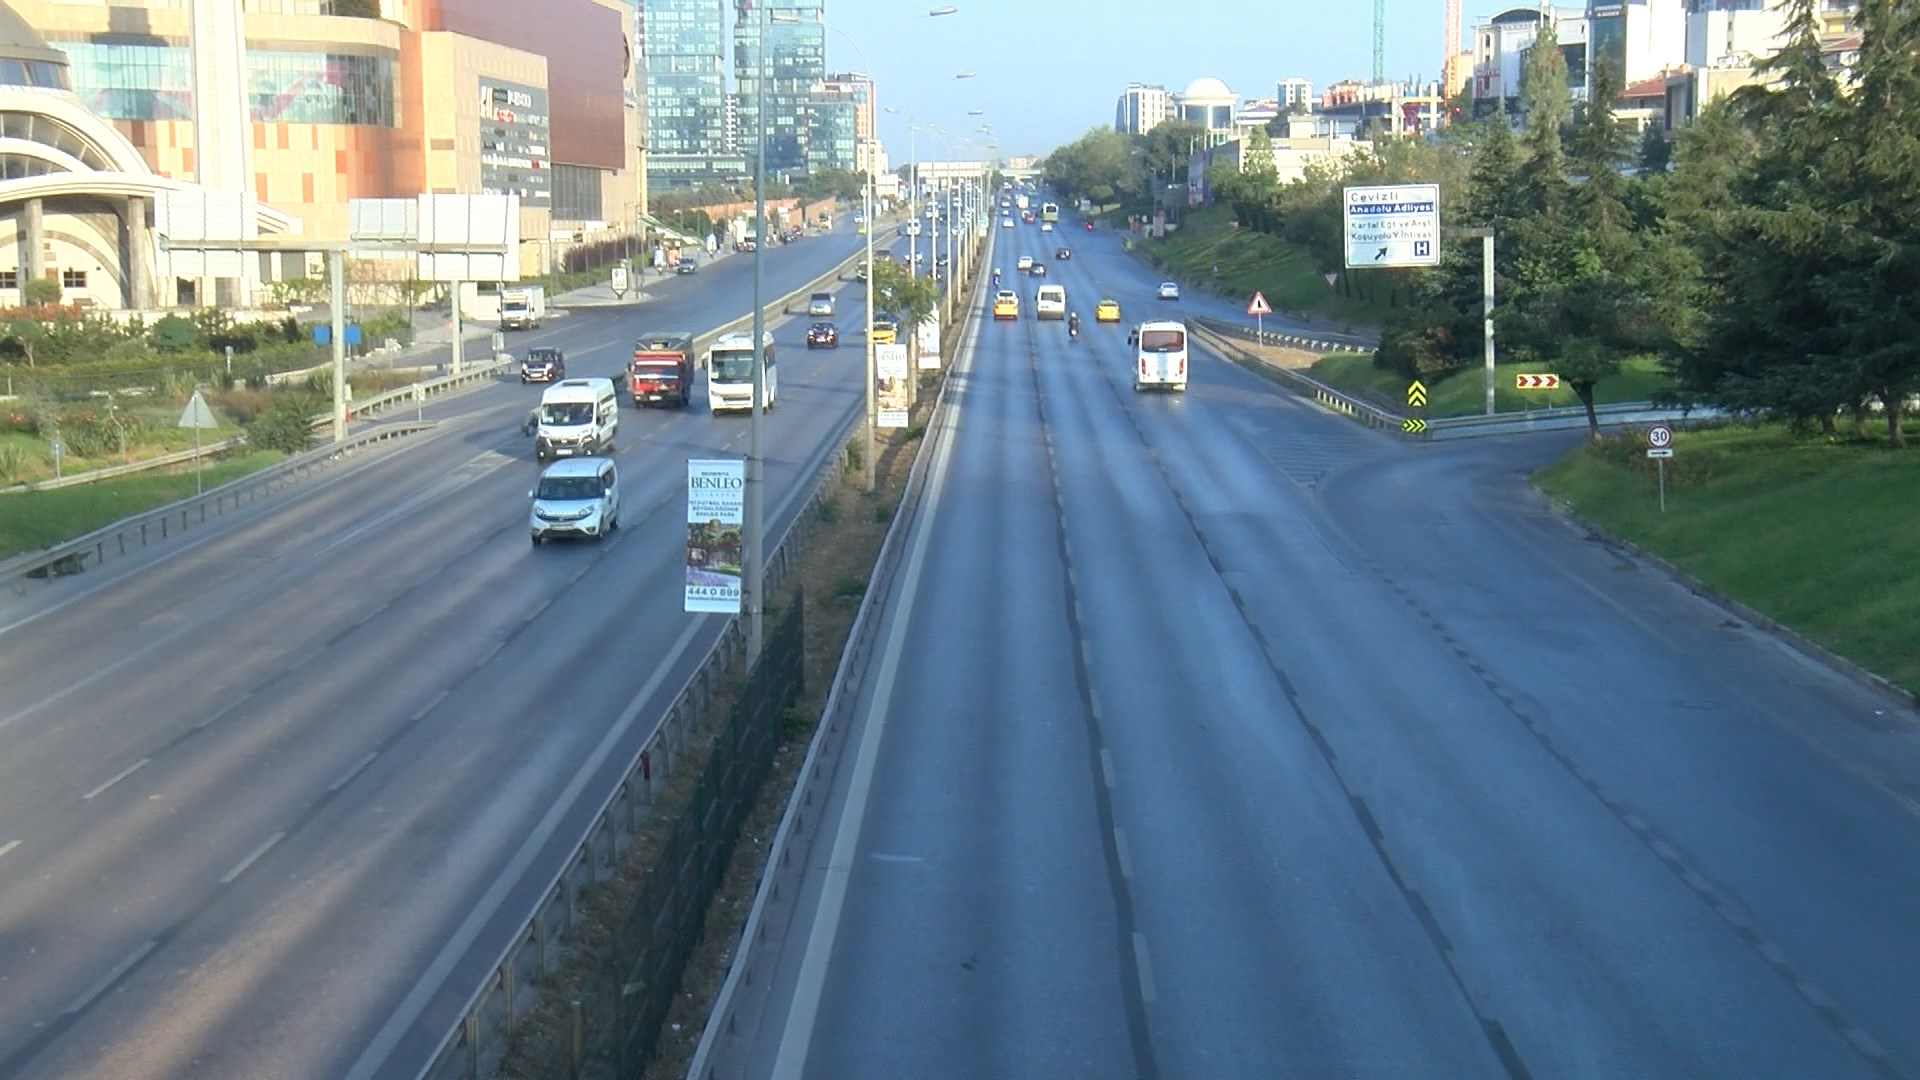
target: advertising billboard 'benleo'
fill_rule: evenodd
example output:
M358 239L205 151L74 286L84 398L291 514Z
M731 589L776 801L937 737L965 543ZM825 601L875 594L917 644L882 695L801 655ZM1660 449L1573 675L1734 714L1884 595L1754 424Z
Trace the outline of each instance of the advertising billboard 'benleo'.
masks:
M742 536L744 516L744 461L738 459L688 460L686 566L683 610L698 613L739 613L741 606L742 580Z

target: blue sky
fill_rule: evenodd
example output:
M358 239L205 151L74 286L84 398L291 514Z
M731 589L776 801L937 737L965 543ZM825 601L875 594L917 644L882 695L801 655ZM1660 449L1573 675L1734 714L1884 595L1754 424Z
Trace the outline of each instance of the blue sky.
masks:
M1004 154L1043 153L1098 125L1111 125L1115 98L1128 82L1160 83L1177 92L1201 75L1219 78L1244 97L1271 97L1278 78L1302 75L1318 89L1340 78L1371 75L1372 0L1190 0L1186 3L1097 0L950 0L959 12L937 19L915 18L936 5L905 0L824 0L830 70L872 69L881 105L913 110L954 136L967 136L985 120L993 124ZM1389 78L1438 78L1444 34L1444 0L1387 0L1386 69ZM907 160L906 117L882 114L880 133L896 163ZM1463 0L1463 26L1470 29L1476 20L1527 1ZM948 156L939 138L920 157ZM976 72L972 79L955 80L961 69Z

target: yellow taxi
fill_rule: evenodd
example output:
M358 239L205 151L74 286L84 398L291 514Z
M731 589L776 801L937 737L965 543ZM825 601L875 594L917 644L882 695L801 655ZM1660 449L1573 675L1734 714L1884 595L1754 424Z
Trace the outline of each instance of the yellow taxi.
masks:
M1118 322L1121 317L1121 311L1117 300L1110 298L1103 298L1097 303L1094 314L1097 322Z
M872 324L869 332L871 340L876 344L894 344L897 340L898 331L897 322L890 317L882 315L875 319Z
M1016 293L1010 290L1000 290L995 297L992 310L994 319L1017 319L1019 314L1019 301Z

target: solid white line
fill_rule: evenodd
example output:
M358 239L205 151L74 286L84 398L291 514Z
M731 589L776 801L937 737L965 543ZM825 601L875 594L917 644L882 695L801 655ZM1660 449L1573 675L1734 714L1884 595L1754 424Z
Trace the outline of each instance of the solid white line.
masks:
M1151 962L1144 933L1135 930L1132 936L1136 963L1143 1000L1149 1004L1156 1003L1157 993L1154 982Z
M529 865L550 839L584 787L596 773L697 636L707 625L706 619L692 619L672 649L621 714L565 788L551 803L548 812L525 838L519 849L438 953L346 1074L346 1080L369 1080L384 1065L404 1034L416 1024L431 1000L441 990L458 959L466 955L513 888L519 885Z
M91 800L98 796L128 777L150 762L151 758L143 758L87 793L83 796L83 800Z
M1125 837L1124 830L1116 825L1113 830L1120 871L1124 879L1131 880L1133 876L1129 849Z
M881 742L886 726L907 629L910 624L928 544L934 532L947 468L957 437L959 414L957 399L949 422L955 435L941 441L929 471L924 510L904 572L904 586L892 621L849 786L844 812L836 832L818 905L804 949L800 970L771 1075L774 1080L798 1080L803 1074L817 1020L826 975L842 919L852 863L864 821ZM979 329L976 322L966 345L970 364Z
M348 784L379 756L379 751L369 751L326 789L329 794L337 792Z
M0 846L0 858L4 856L21 846L21 841L16 839Z
M79 1013L89 1006L94 1000L157 946L157 941L148 940L118 964L77 999L64 1011L63 1015L71 1015Z
M282 830L275 833L262 844L244 858L219 880L221 885L231 884L274 846L286 836L286 832Z

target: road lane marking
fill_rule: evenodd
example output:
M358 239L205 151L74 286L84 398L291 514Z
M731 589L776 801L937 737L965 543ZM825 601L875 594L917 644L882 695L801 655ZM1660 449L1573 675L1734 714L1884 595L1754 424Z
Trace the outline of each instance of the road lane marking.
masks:
M484 667L494 659L502 650L505 646L505 640L501 640L496 642L492 649L477 661L475 667Z
M863 826L882 739L887 724L907 630L911 621L926 555L935 527L955 438L941 438L927 474L927 488L922 496L923 516L915 525L913 544L904 569L898 606L893 613L864 729L861 734L842 815L831 846L822 890L805 944L793 996L770 1075L771 1080L801 1080L818 1018L827 971L842 921L851 866ZM958 397L949 404L948 430L957 432L962 410ZM965 345L968 361L962 372L970 368L978 334L978 323L971 327Z
M1110 752L1107 748L1103 747L1099 750L1102 773L1105 784L1110 791L1114 790L1116 786L1114 768Z
M530 831L511 859L438 953L348 1071L345 1080L369 1080L381 1069L405 1033L413 1028L435 995L440 991L458 960L465 956L553 834L588 783L625 736L631 725L690 647L695 637L708 626L706 619L695 618L688 626L653 674L609 729L536 826Z
M452 688L442 688L434 697L418 709L409 720L409 724L416 723L432 711L450 695Z
M285 829L275 833L245 857L222 877L219 883L224 886L232 883L287 835Z
M158 943L154 940L149 940L137 948L64 1010L63 1015L75 1015L85 1010L94 1000L108 989L155 948Z
M1124 829L1115 825L1113 832L1120 872L1123 878L1131 880L1133 876L1129 849L1125 837Z
M152 758L143 758L90 791L83 796L83 800L92 800L128 777L150 762Z
M328 793L336 793L348 784L379 756L379 751L370 751L364 755L326 789ZM415 715L416 722L425 712Z
M1151 1004L1156 1002L1157 996L1146 938L1143 932L1135 931L1133 935L1133 944L1136 964L1142 995L1146 1003Z
M14 850L20 847L22 842L16 839L0 846L0 857L3 857Z

